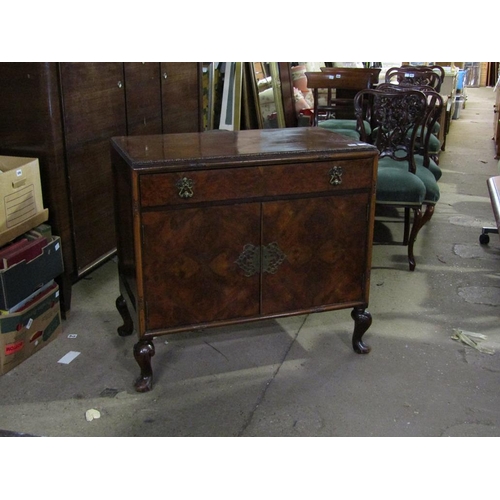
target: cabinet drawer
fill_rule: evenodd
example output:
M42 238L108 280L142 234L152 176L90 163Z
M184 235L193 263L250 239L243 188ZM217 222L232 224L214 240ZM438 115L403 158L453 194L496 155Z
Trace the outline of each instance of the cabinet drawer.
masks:
M259 168L237 168L233 169L222 169L201 171L157 174L149 174L141 176L140 183L141 205L145 207L214 201L219 201L235 199L242 199L254 196L259 196L262 191L262 178Z
M326 192L331 192L337 190L370 189L373 181L373 158L365 159L326 161L253 167L231 168L175 173L145 174L140 179L141 206L148 207L203 202L290 195Z
M353 160L335 160L310 163L286 165L277 165L270 168L266 168L264 174L266 196L273 196L291 194L300 194L326 192L332 192L339 190L365 189L371 187L373 182L373 158Z

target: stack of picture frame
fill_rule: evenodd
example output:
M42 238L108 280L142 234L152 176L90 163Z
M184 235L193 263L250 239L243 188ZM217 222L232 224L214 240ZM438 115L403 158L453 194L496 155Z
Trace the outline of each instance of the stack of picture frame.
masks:
M205 130L219 129L224 130L235 130L265 128L282 128L286 126L282 88L278 63L272 62L210 62L203 63L204 79L203 88L204 100L204 126Z

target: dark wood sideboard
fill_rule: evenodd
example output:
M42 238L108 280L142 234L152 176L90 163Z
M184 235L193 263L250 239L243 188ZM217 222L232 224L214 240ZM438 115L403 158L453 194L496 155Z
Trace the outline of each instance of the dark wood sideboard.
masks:
M0 154L35 157L39 158L42 188L45 206L49 209L49 222L61 240L65 270L60 279L61 305L63 315L70 309L72 284L114 253L116 246L112 177L109 143L112 136L190 132L202 131L202 64L193 62L98 62L62 63L50 62L28 63L0 63Z
M351 308L354 322L353 347L358 354L370 351L361 338L373 321L368 311L376 174L378 153L374 147L318 128L290 128L233 132L215 131L201 133L119 137L113 139L111 152L114 176L118 265L120 294L116 303L125 323L117 330L121 336L137 333L134 355L142 371L134 386L138 392L151 390L153 377L151 359L155 352L153 338L164 334L239 323L266 318Z

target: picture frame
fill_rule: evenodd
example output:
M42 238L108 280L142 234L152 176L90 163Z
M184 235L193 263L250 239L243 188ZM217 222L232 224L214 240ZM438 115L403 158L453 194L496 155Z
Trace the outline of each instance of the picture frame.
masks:
M234 131L240 130L241 114L242 81L243 71L243 63L239 62L226 62L225 65L223 90L221 112L220 116L219 129Z
M272 85L274 96L277 119L277 124L278 128L286 128L283 103L283 99L281 85L281 81L279 67L277 62L269 62L269 69L271 77Z
M204 62L203 65L203 130L211 130L214 128L215 110L215 100L216 96L215 81L215 72L217 63L211 62Z

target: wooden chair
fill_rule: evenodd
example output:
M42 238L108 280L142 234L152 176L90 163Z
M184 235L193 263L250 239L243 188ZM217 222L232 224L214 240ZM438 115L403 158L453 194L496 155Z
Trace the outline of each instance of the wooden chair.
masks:
M443 67L438 65L402 65L401 68L406 69L418 69L429 70L429 69L435 72L440 76L441 84L441 86L444 81L445 75L446 75L445 71Z
M416 264L413 250L415 241L420 230L431 218L440 195L437 182L432 172L424 167L420 168L418 174L415 159L415 145L418 132L428 113L427 97L424 93L409 87L394 88L389 87L380 89L368 89L360 91L353 100L360 131L361 140L374 144L379 151L379 164L377 178L376 203L404 209L404 229L403 244L408 246L408 259L410 271L414 271ZM368 120L370 124L371 133L367 132L365 124ZM413 224L410 216L413 210ZM422 212L425 205L425 213Z
M426 85L431 87L438 92L440 92L442 82L442 78L439 74L428 67L405 66L401 67L393 67L386 71L385 78L385 83L403 83L417 85Z
M397 68L391 68L386 72L385 83L395 83L409 85L432 87L436 92L440 92L442 83L444 82L445 72L443 68L437 65L427 66L412 66L407 65ZM434 135L430 137L430 141L428 146L431 152L431 156L436 163L438 163L438 157L441 150L444 149L444 145L438 138L440 128L440 124L437 119L434 123L432 131Z
M431 87L423 85L413 85L403 84L397 85L390 83L382 83L377 88L381 90L389 88L398 91L404 91L405 88L410 88L421 91L426 95L427 101L427 113L423 124L421 125L417 134L415 148L415 162L417 167L421 166L431 170L437 182L441 178L442 172L439 166L438 157L441 147L441 143L434 131L443 109L444 103L442 96Z
M317 126L334 131L347 130L358 131L358 127L354 109L354 97L361 90L371 88L378 79L378 74L380 70L376 69L366 71L362 68L322 68L321 72L306 72L307 86L313 91L314 107L313 126Z

